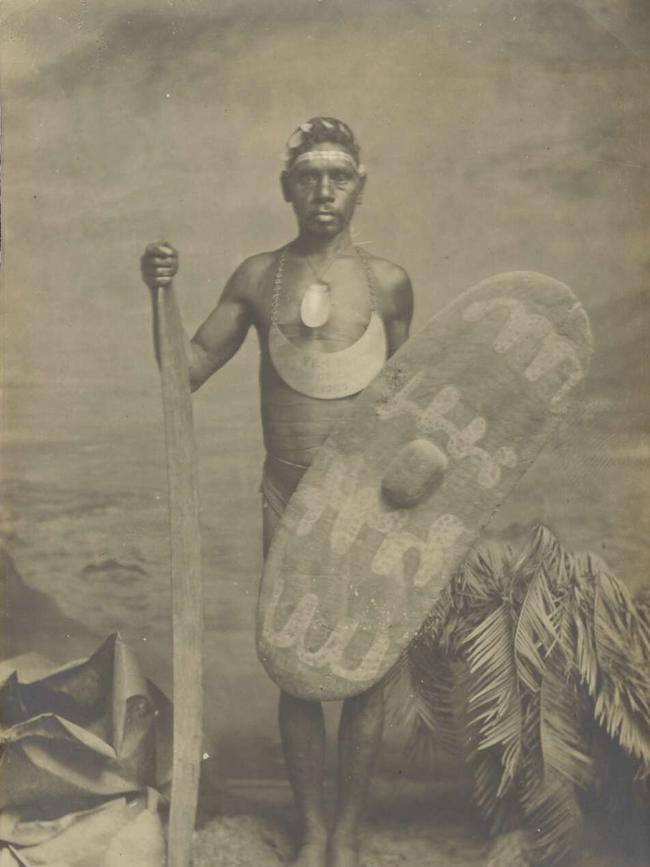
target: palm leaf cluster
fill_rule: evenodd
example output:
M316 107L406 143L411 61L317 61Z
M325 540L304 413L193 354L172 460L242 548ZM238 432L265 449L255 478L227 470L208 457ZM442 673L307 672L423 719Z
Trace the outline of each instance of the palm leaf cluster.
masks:
M411 726L410 751L419 753L428 739L448 750L463 748L471 775L475 802L494 834L522 827L530 829L537 862L558 863L574 850L581 828L580 794L599 780L597 740L603 736L628 757L634 776L646 786L650 777L650 606L644 601L635 602L626 587L611 574L603 561L590 555L579 556L567 552L546 528L539 526L518 555L506 544L488 543L473 554L445 590L407 654L405 662L410 674L409 701L402 701L403 717Z

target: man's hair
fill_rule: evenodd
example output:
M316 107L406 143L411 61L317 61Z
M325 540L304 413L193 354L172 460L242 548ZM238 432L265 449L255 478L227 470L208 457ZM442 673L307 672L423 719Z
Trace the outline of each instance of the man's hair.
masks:
M360 148L350 127L342 121L332 117L318 116L310 119L297 128L287 142L286 161L286 169L290 169L297 157L313 148L317 144L324 142L332 142L346 150L353 158L358 165L360 161Z

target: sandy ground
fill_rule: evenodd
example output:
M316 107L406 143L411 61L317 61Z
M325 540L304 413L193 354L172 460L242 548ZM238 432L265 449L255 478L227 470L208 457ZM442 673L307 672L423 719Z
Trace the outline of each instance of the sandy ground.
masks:
M486 864L487 840L477 828L462 792L455 786L437 786L409 781L398 784L378 781L373 788L373 796L362 838L362 867L426 867L477 866ZM219 799L224 815L210 817L204 801L201 825L196 836L193 867L242 867L255 864L259 867L278 867L289 862L293 855L296 829L290 791L286 784L269 785L260 781L243 785L233 784L225 798Z
M362 835L361 867L525 867L530 864L523 835L518 832L490 840L482 830L465 792L460 786L406 780L400 783L378 780L373 787L373 793ZM205 798L193 853L193 867L279 867L290 862L294 852L295 831L294 814L288 785L258 781L233 785L207 805ZM592 834L572 863L577 867L641 867L641 862L628 860L619 854L609 852L605 842Z

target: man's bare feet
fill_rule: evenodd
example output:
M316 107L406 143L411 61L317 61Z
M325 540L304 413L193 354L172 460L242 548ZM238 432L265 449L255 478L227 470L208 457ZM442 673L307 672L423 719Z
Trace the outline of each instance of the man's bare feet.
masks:
M340 835L334 834L331 841L330 850L329 867L360 867L359 842L357 835Z
M327 867L327 836L319 836L306 839L300 847L295 858L291 863L293 867Z

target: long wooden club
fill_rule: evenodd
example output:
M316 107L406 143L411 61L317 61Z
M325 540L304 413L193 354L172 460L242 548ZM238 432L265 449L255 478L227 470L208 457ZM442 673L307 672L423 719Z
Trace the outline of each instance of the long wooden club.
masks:
M172 783L168 846L168 867L188 867L197 806L201 751L202 715L202 590L197 457L193 426L193 416L183 329L173 287L169 286L156 288L154 302L157 309L158 335L168 478L171 564L173 658L173 690L174 710Z

